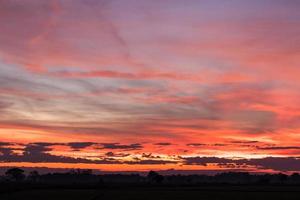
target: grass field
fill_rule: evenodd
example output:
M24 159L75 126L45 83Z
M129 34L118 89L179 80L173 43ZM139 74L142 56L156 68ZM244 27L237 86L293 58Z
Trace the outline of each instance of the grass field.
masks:
M241 187L219 187L170 187L160 188L156 187L142 188L117 188L93 190L83 189L65 189L31 190L8 193L0 195L0 200L75 200L99 200L103 199L114 200L136 200L140 199L145 200L172 200L198 199L205 200L222 200L226 199L235 200L256 200L260 199L281 200L300 200L300 188L294 187L257 187L249 187L245 186Z

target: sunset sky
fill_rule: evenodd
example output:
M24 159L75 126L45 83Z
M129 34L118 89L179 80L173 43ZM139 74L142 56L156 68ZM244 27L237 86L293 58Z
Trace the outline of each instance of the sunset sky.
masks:
M112 171L178 170L234 170L256 172L289 172L300 171L300 107L300 1L294 0L103 0L0 0L0 166L15 166L61 168L87 168Z

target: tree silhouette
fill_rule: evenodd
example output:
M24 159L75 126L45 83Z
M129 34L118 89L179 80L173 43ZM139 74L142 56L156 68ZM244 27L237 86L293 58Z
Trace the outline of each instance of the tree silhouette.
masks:
M9 179L16 181L20 181L24 180L25 176L24 174L24 170L23 170L19 168L10 168L12 169L8 169L5 173L6 177L7 175Z
M148 181L152 183L161 183L164 179L164 177L156 172L154 171L150 171L147 176Z

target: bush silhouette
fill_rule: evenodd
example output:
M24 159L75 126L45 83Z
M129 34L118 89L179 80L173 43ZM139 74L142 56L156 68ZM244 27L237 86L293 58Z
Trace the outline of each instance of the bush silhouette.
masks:
M28 176L27 179L34 182L37 182L40 176L38 172L39 171L31 171Z

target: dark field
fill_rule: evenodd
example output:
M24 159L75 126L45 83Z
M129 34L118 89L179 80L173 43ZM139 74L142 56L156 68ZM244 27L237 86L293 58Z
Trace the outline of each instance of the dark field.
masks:
M300 187L284 186L270 186L266 187L252 186L216 186L214 187L137 187L117 188L101 189L46 189L22 191L7 193L0 195L0 200L64 200L68 199L79 200L98 200L104 199L115 200L133 200L137 199L150 200L154 199L157 200L181 200L190 199L213 200L229 199L232 200L254 200L259 199L282 200L300 200Z
M64 173L50 173L41 175L36 172L32 172L26 177L23 170L16 168L11 168L2 179L2 183L0 180L0 200L99 200L164 200L187 200L191 199L210 200L255 200L259 199L272 200L300 200L300 175L296 173L291 175L279 174L251 174L243 172L234 172L222 173L211 176L205 175L167 175L163 176L156 172L150 171L147 176L142 176L138 174L107 174L97 175L88 170L77 170Z

